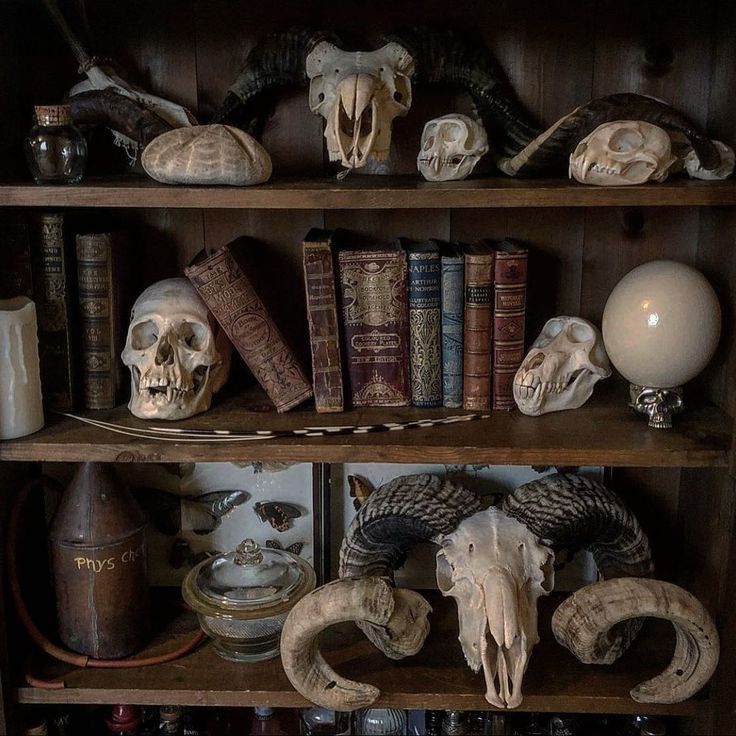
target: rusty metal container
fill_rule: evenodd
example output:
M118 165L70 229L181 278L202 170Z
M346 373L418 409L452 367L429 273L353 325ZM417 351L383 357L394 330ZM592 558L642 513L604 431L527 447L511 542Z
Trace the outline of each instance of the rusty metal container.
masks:
M63 494L50 530L50 543L60 639L68 649L96 658L115 659L138 652L147 641L149 629L149 606L146 562L145 517L129 490L120 483L109 466L101 463L83 463Z

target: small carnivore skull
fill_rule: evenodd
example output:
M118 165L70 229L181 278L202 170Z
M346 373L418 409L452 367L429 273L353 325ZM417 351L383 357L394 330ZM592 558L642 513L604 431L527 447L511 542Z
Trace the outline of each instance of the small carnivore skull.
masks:
M462 180L470 174L479 160L489 149L486 132L481 123L462 114L449 114L429 121L425 124L421 139L421 148L417 158L417 165L424 178L430 181Z
M364 167L370 157L384 161L389 155L393 120L408 113L412 101L411 78L414 71L414 60L406 49L396 43L389 43L379 49L369 52L347 52L324 40L315 46L306 59L307 76L310 80L309 97L310 110L326 119L325 136L330 161L339 161L348 169Z
M616 121L603 124L579 142L570 157L569 176L582 183L597 185L626 185L639 184L649 181L664 181L677 158L672 154L670 137L666 131L659 127L643 121Z
M539 597L548 594L554 587L553 551L540 544L528 528L499 509L491 507L462 521L455 531L440 538L441 549L437 553L437 583L442 594L456 599L459 619L459 638L467 663L475 673L483 667L486 684L486 701L499 708L515 708L522 702L522 680L533 648L539 640L537 624L537 602Z
M731 147L720 141L712 141L720 155L721 159L719 166L712 170L708 170L703 168L697 155L694 149L690 148L684 159L684 168L690 177L705 180L722 180L732 176L736 162L736 155Z
M591 396L595 384L601 379L610 376L611 369L600 331L588 321L578 317L559 316L548 320L516 373L513 383L513 395L519 410L526 415L535 416L555 411L578 408Z
M134 304L122 360L131 372L131 396L128 408L136 417L174 420L183 419L207 410L210 406L212 395L222 387L228 378L230 365L230 343L187 278L173 278L157 282L143 291Z

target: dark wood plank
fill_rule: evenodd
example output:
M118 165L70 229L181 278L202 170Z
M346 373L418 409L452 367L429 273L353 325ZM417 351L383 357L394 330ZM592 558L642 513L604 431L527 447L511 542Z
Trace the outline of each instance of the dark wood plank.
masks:
M326 437L298 437L258 442L222 443L210 442L176 443L140 439L104 432L61 415L52 417L44 430L24 438L0 443L0 460L44 460L79 462L86 460L121 462L178 462L268 460L330 462L466 463L540 465L629 465L646 467L707 466L726 466L731 443L731 420L713 407L691 408L670 431L651 431L644 420L629 410L623 400L624 388L616 384L597 388L595 396L581 409L528 418L516 412L494 412L489 419L409 430ZM175 425L184 428L228 429L249 432L261 430L286 430L314 427L370 424L453 416L465 412L408 408L356 410L330 416L317 414L309 407L279 415L258 389L218 399L213 410ZM123 406L118 409L91 413L89 417L145 429L146 423L131 416Z
M276 178L266 184L250 187L199 187L163 185L147 179L129 178L89 178L77 185L58 187L16 183L0 184L0 206L31 207L187 208L222 209L236 208L279 209L441 209L532 207L655 207L736 206L736 181L710 182L676 179L660 184L650 184L633 187L596 187L556 179L520 180L508 178L478 178L455 182L423 182L414 177L380 177L354 176L339 182L333 178L300 179Z
M196 652L174 663L147 668L122 670L78 670L65 674L53 666L45 676L64 676L66 689L44 690L22 687L16 691L20 703L125 703L240 706L306 707L309 703L290 686L278 659L252 664L233 663L221 660L208 643ZM474 675L466 665L457 638L457 616L455 602L432 593L428 595L433 607L430 636L418 655L399 661L388 660L351 623L330 628L322 637L322 652L343 676L376 684L382 691L376 706L407 708L447 708L493 710L483 697L485 687L482 673ZM551 613L562 597L555 595L540 601L540 643L534 649L524 681L524 699L519 711L678 714L699 713L707 704L693 700L671 705L639 705L628 696L629 688L662 670L670 657L675 636L669 623L650 624L621 661L609 667L583 665L552 639L549 623ZM166 633L192 631L196 625L193 614L180 614ZM146 651L162 651L160 643Z

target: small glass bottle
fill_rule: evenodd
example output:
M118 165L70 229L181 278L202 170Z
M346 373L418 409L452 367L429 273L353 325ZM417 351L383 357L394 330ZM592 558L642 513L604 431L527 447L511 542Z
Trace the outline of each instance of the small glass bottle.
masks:
M159 724L158 733L167 736L181 736L183 733L183 710L181 706L175 705L161 705L159 713Z
M112 734L115 736L137 736L143 719L143 714L141 706L121 704L112 706L105 716L105 722L107 729L107 734Z
M405 736L407 728L407 719L406 714L403 710L393 709L370 708L356 712L356 733L362 736Z
M425 710L425 736L441 736L442 730L442 723L444 712L440 710Z
M270 707L254 707L254 716L250 730L250 736L295 736L298 732L298 727L294 713L291 709L282 709L276 710Z
M642 736L666 736L666 728L663 722L656 718L644 716L637 716L635 719L635 723L638 728L638 733Z
M457 710L449 710L445 712L442 723L442 728L441 732L443 736L461 736L467 733L466 729L467 721L466 712Z
M350 713L340 712L318 707L301 710L300 717L301 736L349 736L351 733Z
M35 116L36 122L25 141L25 151L28 167L37 184L75 184L81 180L85 169L87 157L87 144L82 134L72 123L70 105L65 105L35 106Z

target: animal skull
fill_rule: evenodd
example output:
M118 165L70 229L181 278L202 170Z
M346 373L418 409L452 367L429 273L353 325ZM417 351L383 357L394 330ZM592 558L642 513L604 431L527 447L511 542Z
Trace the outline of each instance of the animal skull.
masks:
M721 163L715 170L708 170L703 168L695 150L691 147L684 159L684 168L690 177L705 180L719 180L726 179L732 175L736 162L736 155L731 147L720 141L714 140L713 143L717 149L721 156Z
M577 408L583 405L592 394L595 383L611 375L611 369L600 331L589 322L578 317L559 316L548 320L514 377L513 388L514 399L521 412L532 417L551 412Z
M459 639L468 664L475 673L483 666L486 684L486 701L499 708L514 708L522 702L522 680L533 648L539 640L537 625L537 602L539 597L548 594L554 586L553 551L540 544L526 526L497 508L491 507L462 521L456 530L440 539L441 548L437 554L437 581L442 594L456 599L458 607Z
M325 136L330 161L339 161L348 169L364 167L370 157L384 161L389 153L393 119L408 114L412 101L411 76L414 71L414 60L407 50L395 42L371 52L347 52L324 40L315 46L306 59L307 76L310 80L309 99L310 109L326 119Z
M160 281L147 288L137 299L131 313L131 320L122 357L123 363L131 370L131 396L128 407L137 418L177 420L208 410L213 395L224 385L229 375L231 347L224 333L217 327L214 319L190 282L184 278L173 278Z
M639 184L649 181L664 181L677 158L672 154L670 137L662 128L643 121L630 120L605 123L597 128L580 142L570 156L569 167L569 176L582 183L597 185L624 185Z
M481 123L462 114L450 114L428 121L424 127L421 140L421 148L417 160L417 165L424 178L430 181L464 180L472 171L479 160L489 149L486 132Z

